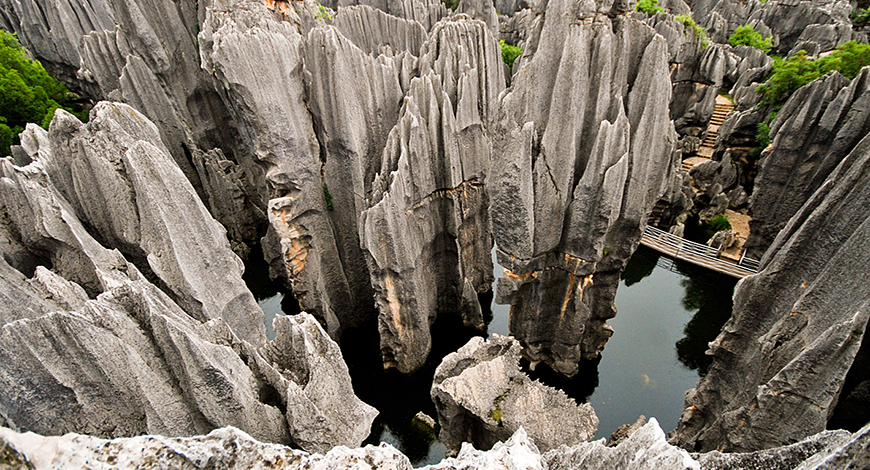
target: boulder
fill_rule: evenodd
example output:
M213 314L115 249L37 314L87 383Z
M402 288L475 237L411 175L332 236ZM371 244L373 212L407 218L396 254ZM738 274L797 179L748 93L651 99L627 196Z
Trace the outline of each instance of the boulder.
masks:
M563 392L532 380L519 368L520 344L511 337L494 335L490 340L474 337L463 347L444 358L435 373L431 394L436 406L440 428L439 438L447 446L456 449L464 442L469 442L479 449L489 449L498 441L505 441L522 428L543 452L563 445L572 445L589 440L595 433L599 421L590 404L578 405Z

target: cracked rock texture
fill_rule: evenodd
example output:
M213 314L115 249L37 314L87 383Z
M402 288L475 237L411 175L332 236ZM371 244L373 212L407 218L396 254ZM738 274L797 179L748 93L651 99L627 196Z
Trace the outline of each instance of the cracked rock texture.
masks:
M520 344L512 338L495 334L489 341L476 336L457 351L446 356L436 370L431 392L438 414L440 428L439 439L447 446L457 450L463 442L469 442L479 449L490 449L497 442L506 440L522 428L543 452L564 445L570 446L589 440L596 432L599 420L589 403L578 405L563 392L532 380L519 369Z
M493 132L494 150L487 189L491 202L490 211L499 262L507 271L499 280L497 302L511 304L511 332L523 344L524 352L532 362L545 362L563 374L574 375L579 359L596 357L613 331L604 322L616 314L613 299L621 270L636 247L653 205L668 190L674 169L676 135L667 111L672 92L668 68L668 48L665 39L644 23L620 12L629 7L617 2L571 4L568 0L548 3L542 24L525 43L530 58L522 59L499 109L497 129Z
M835 71L803 87L794 93L771 124L772 145L763 153L750 207L752 211L751 232L746 244L749 255L760 258L789 220L825 181L834 169L870 131L870 67L865 67L851 82Z
M825 429L840 400L846 401L854 393L861 393L857 385L866 379L862 341L870 312L870 281L861 274L870 251L870 221L866 209L870 192L870 137L865 136L789 221L761 260L761 272L741 280L735 293L733 314L718 337L710 345L713 362L709 372L686 396L685 409L671 442L694 450L751 451L784 445ZM851 387L843 385L847 375L853 377ZM848 414L858 410L844 410Z
M53 468L90 468L97 470L120 468L199 468L219 462L220 468L233 469L266 468L305 469L408 470L412 468L408 458L388 444L353 449L341 446L323 454L311 454L280 445L261 443L237 428L225 427L203 436L184 438L169 438L153 435L107 440L75 434L58 437L44 437L30 433L22 434L0 427L0 450L10 463L37 470ZM479 451L466 443L456 457L422 468L426 470L456 469L461 470L502 468L536 470L566 470L579 468L627 470L663 470L754 468L773 470L815 470L865 467L868 458L867 441L869 433L866 427L853 435L843 431L821 433L794 445L751 454L691 454L668 444L657 422L652 418L649 423L637 430L616 447L606 447L602 440L561 447L542 454L523 428L519 429L505 443L497 443L490 451ZM815 456L808 456L808 450L819 451Z

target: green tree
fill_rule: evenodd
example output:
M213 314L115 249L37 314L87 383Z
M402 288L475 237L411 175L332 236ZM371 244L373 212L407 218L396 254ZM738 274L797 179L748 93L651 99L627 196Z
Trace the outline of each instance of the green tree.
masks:
M515 46L508 45L504 40L500 40L499 42L501 49L503 61L508 65L511 70L515 61L522 53L522 48Z
M636 4L635 11L642 12L648 15L655 15L656 13L663 12L663 8L658 6L659 0L638 0Z
M729 42L732 46L745 45L761 50L767 54L771 49L771 38L765 38L750 25L738 26L735 31L729 38Z
M86 113L70 105L75 95L69 92L64 85L58 82L47 73L40 63L31 59L19 43L15 35L0 30L0 156L10 155L10 146L18 143L18 135L28 123L35 123L47 127L56 109L63 108L86 120Z
M677 15L673 18L684 25L684 33L693 35L700 39L702 49L705 49L709 43L706 29L696 23L690 15L685 14L683 15Z
M852 79L857 75L861 68L870 64L870 45L850 41L841 45L827 56L815 60L808 58L805 51L800 51L792 57L785 59L774 57L774 64L768 79L755 90L762 94L761 105L774 107L774 111L785 102L796 90L818 78L832 71L837 71L847 78Z

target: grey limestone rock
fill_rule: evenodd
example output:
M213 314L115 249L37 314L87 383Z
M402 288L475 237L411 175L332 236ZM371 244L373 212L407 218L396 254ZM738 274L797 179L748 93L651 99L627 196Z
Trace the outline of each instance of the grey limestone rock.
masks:
M252 154L252 160L265 169L264 199L269 200L268 214L270 222L280 238L287 276L303 309L314 314L325 324L331 335L337 335L340 330L339 315L352 313L352 291L344 271L333 226L327 213L328 206L320 169L320 154L311 116L304 102L303 63L303 37L293 23L277 21L263 4L242 2L227 10L210 9L200 35L203 66L212 76L237 125L241 139ZM264 80L263 77L281 77L283 80Z
M329 5L334 8L345 7L353 5L368 5L394 16L405 19L419 22L427 32L441 19L448 15L448 11L444 4L439 0L332 0Z
M29 433L22 434L0 427L0 443L14 450L37 470L53 468L91 468L95 470L105 470L121 468L161 469L166 468L200 468L204 465L215 464L227 470L276 467L288 469L335 470L412 470L408 458L387 444L353 449L340 446L324 454L309 453L281 445L261 442L238 428L228 426L213 431L206 435L183 438L171 438L153 435L108 440L75 434L57 437L44 437Z
M825 181L833 170L870 130L870 68L865 68L850 82L836 71L797 90L778 114L771 125L772 145L764 151L750 206L753 218L750 222L751 232L746 244L750 256L760 257L788 221Z
M868 250L870 223L866 210L870 193L870 138L865 136L791 219L765 254L759 274L743 278L734 294L734 313L710 348L713 360L709 373L686 396L686 406L671 442L694 450L753 451L792 443L825 428L843 390L845 377L856 360L870 313L867 300L870 296L870 284L865 276L854 275L863 270Z
M526 355L534 362L545 361L567 375L575 374L578 359L596 357L612 332L605 322L616 314L612 303L618 276L639 241L641 232L656 201L667 191L675 166L673 149L676 134L667 113L672 88L668 72L668 49L664 39L647 25L626 15L604 16L614 6L606 2L573 4L556 0L548 4L542 28L531 59L521 61L510 90L502 97L487 188L491 201L490 211L500 264L510 271L498 282L514 284L507 291L518 292L509 302L512 306L511 331L524 346Z
M505 85L498 44L483 22L459 15L436 24L421 51L420 68L422 75L412 80L397 123L387 138L380 169L373 182L370 206L360 217L360 238L366 251L378 309L382 352L385 364L409 373L424 363L431 346L430 326L439 314L458 312L466 325L482 329L484 320L476 294L489 290L492 282L491 249L486 193L484 188L491 150L489 127L498 94Z
M393 51L405 51L417 56L421 46L427 38L427 32L419 22L397 17L367 5L354 5L338 9L334 24L342 34L361 49L370 54L378 54L387 46Z
M50 181L70 203L79 219L93 228L94 236L108 246L117 247L142 269L153 272L185 310L198 319L223 318L239 336L257 345L265 341L265 328L262 323L263 315L241 278L244 265L230 249L224 228L213 219L186 178L176 165L163 145L156 127L141 114L124 104L100 102L91 112L91 120L86 126L68 113L59 110L49 130L50 153L40 159Z
M578 405L562 392L532 380L519 369L520 345L514 338L494 335L490 340L474 337L463 347L444 358L435 373L431 394L437 408L441 441L451 448L458 448L462 442L470 442L478 449L489 449L498 441L505 441L522 428L543 452L563 445L572 445L586 441L594 435L598 425L598 419L590 404Z

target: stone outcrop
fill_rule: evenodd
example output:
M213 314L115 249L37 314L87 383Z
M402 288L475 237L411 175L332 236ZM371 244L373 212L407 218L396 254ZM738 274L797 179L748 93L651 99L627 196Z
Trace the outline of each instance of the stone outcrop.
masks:
M870 68L865 68L851 82L835 71L805 86L794 93L771 124L772 145L762 153L760 167L750 207L753 217L750 223L751 233L745 245L751 256L760 257L788 221L825 181L833 170L870 130Z
M181 439L152 436L107 440L74 434L58 437L44 437L30 433L22 434L0 427L0 452L13 468L47 469L88 467L97 470L120 468L200 468L205 463L218 462L227 470L266 467L290 469L317 469L408 470L412 468L408 458L388 444L354 449L339 446L325 454L312 454L278 445L261 443L237 428L225 427L202 436ZM772 470L824 470L836 468L861 468L867 461L866 441L870 435L867 428L853 434L842 431L821 433L791 446L750 454L690 454L666 443L664 431L652 420L615 447L605 447L603 440L561 447L542 454L523 429L518 429L505 443L498 443L490 451L480 451L465 443L457 456L421 469L428 470L465 470L499 468L539 470L564 470L580 468L630 470L654 469L675 470L700 469L762 468Z
M732 0L696 0L689 2L694 19L708 30L712 40L719 43L727 43L729 37L737 27L750 24L765 37L772 37L774 51L782 55L792 54L802 49L813 55L833 49L838 45L853 39L867 39L862 33L855 32L848 17L852 7L848 1L840 0L780 0L763 2L759 0L743 2Z
M491 200L490 211L500 264L508 271L499 281L497 302L511 304L511 332L524 345L524 352L533 363L544 361L568 376L576 373L578 359L597 357L612 332L605 320L616 315L613 302L619 274L636 246L654 203L666 192L673 172L675 132L666 110L672 93L668 70L668 49L664 39L646 24L626 15L616 15L628 5L596 3L571 4L556 0L548 4L541 28L524 43L530 58L522 60L499 110L499 127L493 132L494 150L487 189Z
M401 372L412 372L424 363L431 347L430 326L439 314L459 312L465 325L482 329L484 322L477 294L492 289L492 268L487 196L484 189L491 152L489 125L505 80L498 45L484 23L461 15L438 23L421 49L420 76L412 80L397 122L387 138L379 170L371 185L370 207L360 216L360 238L366 253L377 305L380 312L378 323L385 366L396 366Z
M205 464L219 462L220 467L228 470L258 468L309 469L412 470L408 458L387 444L354 449L341 446L323 454L313 454L283 446L261 442L237 428L225 427L213 431L207 435L180 439L149 435L122 439L107 440L74 434L58 437L43 437L32 434L20 434L0 427L0 447L19 461L29 463L36 470L52 468L91 468L95 470L126 468L157 469L166 468L201 468Z
M845 401L853 393L862 393L857 385L866 380L866 367L850 368L863 362L862 341L870 312L867 301L870 296L870 282L861 274L870 249L870 222L866 209L870 192L870 137L865 136L791 219L765 254L759 274L745 278L738 286L734 296L734 313L710 348L713 359L709 372L686 396L686 406L672 441L686 448L698 450L749 451L773 447L796 441L824 429L840 401ZM853 378L849 387L844 385L847 374Z
M367 435L376 411L354 397L348 372L337 346L309 315L276 320L277 338L266 346L262 312L241 280L242 264L230 249L222 227L211 217L167 152L154 125L131 107L117 103L98 103L87 126L59 110L47 134L33 126L24 136L30 140L23 148L32 162L24 167L13 166L9 158L0 161L2 258L0 273L7 303L0 309L2 356L0 367L0 415L6 426L48 434L79 432L108 437L155 433L189 436L232 424L263 440L295 444L314 451L325 451L337 444L358 445Z
M589 403L578 405L562 392L532 380L519 369L520 344L511 337L494 335L490 340L475 337L457 351L446 356L436 370L431 392L437 410L440 428L439 439L447 446L456 449L464 442L469 442L479 449L490 449L497 441L505 441L519 429L523 429L543 452L563 445L572 445L589 440L595 434L599 421Z
M419 55L420 47L427 38L427 32L419 22L393 16L367 5L343 7L336 14L334 24L339 31L361 49L370 54L378 54L388 47L393 51L405 51L415 56Z

